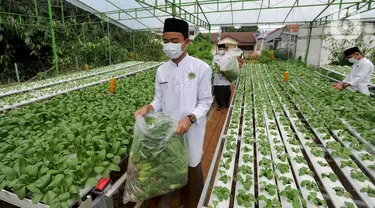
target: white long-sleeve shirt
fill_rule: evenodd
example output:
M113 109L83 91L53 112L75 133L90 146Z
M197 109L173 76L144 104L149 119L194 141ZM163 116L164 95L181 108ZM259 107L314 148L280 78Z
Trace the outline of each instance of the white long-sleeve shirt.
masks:
M343 82L351 84L352 86L348 87L354 90L358 90L364 94L369 95L370 93L368 87L369 84L371 84L371 80L374 69L374 66L372 62L366 58L364 58L360 60L353 64L352 70L348 76L343 80Z
M211 68L204 62L188 55L177 65L172 61L168 61L159 67L156 73L155 94L154 100L151 104L155 111L161 111L166 115L171 116L180 121L192 113L197 116L197 122L191 126L187 134L187 142L189 158L189 167L196 167L201 161L203 153L203 147L206 124L206 115L209 110L213 100L211 92Z
M220 69L224 68L228 63L231 58L229 55L225 54L223 55L215 55L213 59L212 64L213 64L217 63L220 67ZM214 86L230 86L231 84L231 82L223 75L219 73L215 73L214 78Z

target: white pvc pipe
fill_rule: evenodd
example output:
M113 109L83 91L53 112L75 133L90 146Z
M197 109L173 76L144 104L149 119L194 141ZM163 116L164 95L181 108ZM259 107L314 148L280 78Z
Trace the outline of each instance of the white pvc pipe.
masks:
M9 91L5 93L0 94L0 98L3 97L15 94L29 91L47 87L63 83L81 79L98 75L115 71L130 67L140 64L144 62L137 62L123 67L119 67L109 70L99 72L90 74L85 76L73 78L62 80L56 82L45 84L39 86L27 88L21 90Z
M108 78L103 80L91 83L77 87L55 93L40 97L28 100L28 101L23 102L15 104L10 106L6 106L0 109L0 112L12 109L35 102L37 102L43 100L62 94L78 90L89 87L95 85L110 81L111 78ZM158 64L133 72L123 75L116 76L115 78L117 79L129 76L155 67L160 65L163 63L158 63Z

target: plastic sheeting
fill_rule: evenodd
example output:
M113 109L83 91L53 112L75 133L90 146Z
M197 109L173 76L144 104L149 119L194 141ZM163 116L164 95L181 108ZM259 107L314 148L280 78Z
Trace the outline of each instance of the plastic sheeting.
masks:
M283 23L303 23L313 21L317 16L322 17L338 11L342 2L341 7L342 9L357 3L361 3L360 6L364 5L361 0L265 0L222 0L218 1L214 0L169 0L169 2L175 2L177 6L177 14L179 11L179 7L197 16L202 20L207 21L213 26L223 26L230 25L237 26L270 24ZM103 13L108 16L111 20L127 28L134 30L145 30L162 28L164 20L172 16L170 15L172 8L168 8L169 14L157 9L153 10L150 6L164 7L166 0L145 0L145 4L139 3L135 0L67 0L71 3L93 13ZM375 17L375 9L365 13L366 18L371 17ZM328 3L333 1L332 5L326 8ZM196 2L199 2L199 7ZM189 22L193 25L195 23Z

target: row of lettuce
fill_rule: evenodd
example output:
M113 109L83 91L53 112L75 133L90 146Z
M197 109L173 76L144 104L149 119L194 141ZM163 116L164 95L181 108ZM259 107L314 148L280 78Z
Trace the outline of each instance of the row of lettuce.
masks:
M132 115L136 109L152 100L154 92L155 68L125 79L118 79L116 94L108 94L108 84L94 86L81 91L75 91L65 95L61 95L49 100L35 103L7 112L0 117L0 170L0 188L13 192L21 199L28 196L35 203L42 201L52 207L68 207L68 200L79 200L79 190L86 186L96 186L98 176L107 177L111 171L120 171L119 163L128 153L132 139L134 120Z

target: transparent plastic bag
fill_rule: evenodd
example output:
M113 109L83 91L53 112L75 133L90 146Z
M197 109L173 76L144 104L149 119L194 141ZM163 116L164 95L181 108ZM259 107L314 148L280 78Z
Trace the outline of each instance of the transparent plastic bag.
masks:
M230 56L230 58L228 62L224 68L220 69L222 74L231 82L232 82L236 81L240 74L239 63L238 65L237 57L242 55L242 50L237 48L235 49L230 49L226 54Z
M188 177L188 155L185 137L174 133L177 127L177 121L160 113L151 113L143 117L137 117L134 130L134 137L129 159L127 174L128 174L123 197L124 204L130 202L138 202L146 200L156 196L167 194L186 185Z

